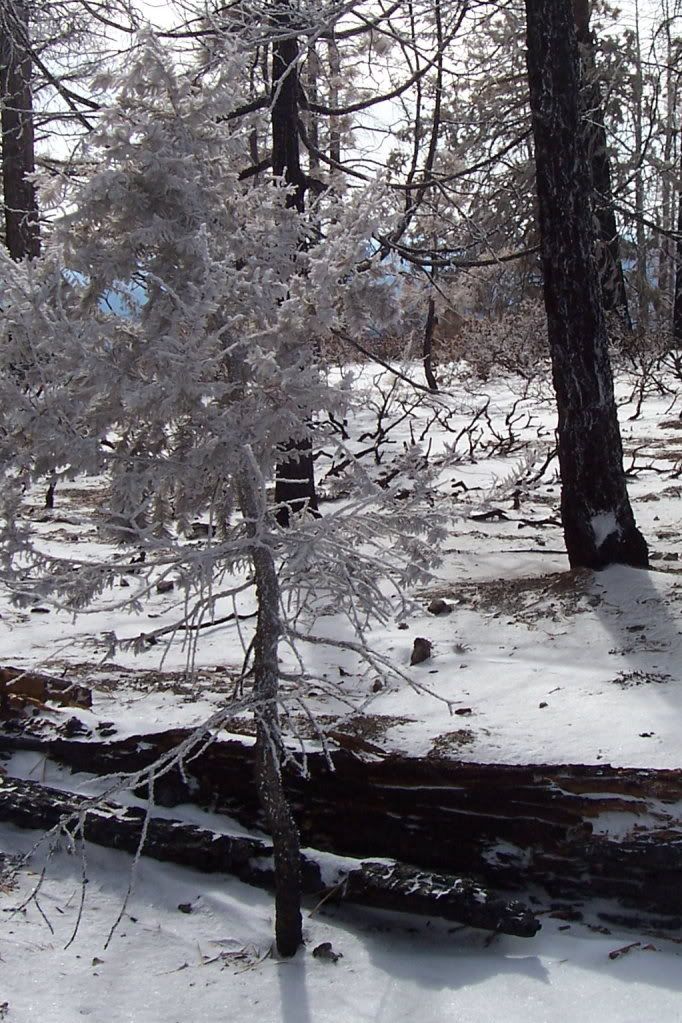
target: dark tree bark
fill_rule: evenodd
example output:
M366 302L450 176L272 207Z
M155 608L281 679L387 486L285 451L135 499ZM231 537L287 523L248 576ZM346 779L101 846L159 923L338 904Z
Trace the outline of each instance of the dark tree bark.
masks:
M677 239L675 245L675 279L673 313L673 339L676 346L682 345L682 151L679 160L680 179L681 185L678 189L677 200L678 204L677 227Z
M275 175L283 178L294 189L288 202L300 212L304 211L307 180L300 163L299 122L299 82L298 69L299 47L297 40L292 34L272 43L272 86L271 109L272 144L272 168ZM289 525L291 515L306 509L316 512L318 508L315 486L312 447L309 438L296 438L289 443L276 470L275 497L277 522L285 528ZM286 5L282 5L281 15L275 20L281 31L286 32L290 22Z
M332 109L339 107L339 85L341 73L341 67L340 54L337 42L331 37L328 41L328 50L330 85L329 94L329 104ZM337 116L331 114L329 124L329 157L333 164L338 166L341 161L341 133L339 127L339 120Z
M435 300L431 296L428 303L427 316L423 340L422 351L422 357L424 372L428 387L433 392L438 392L438 387L433 369L433 348L434 330L437 320L435 308Z
M601 568L615 562L641 567L648 566L648 547L637 529L628 496L622 462L622 445L614 396L606 327L598 284L591 205L591 180L585 148L579 94L579 56L571 0L526 0L527 24L527 58L534 139L545 302L558 414L558 448L562 482L561 512L567 551L571 567Z
M41 244L38 206L36 192L31 176L35 172L33 99L31 82L32 66L30 50L28 5L22 0L0 0L0 93L1 101L0 126L2 134L2 177L5 232L5 245L12 259L36 258L40 253ZM51 480L46 493L45 504L46 509L54 509L56 480Z
M600 86L596 69L594 40L590 27L590 0L573 0L573 11L583 71L582 101L588 161L592 179L592 191L593 211L598 230L596 250L603 307L607 312L616 311L628 329L632 326L630 316L620 249L620 242L613 199L611 171Z
M34 173L34 133L31 82L32 66L28 38L28 6L20 0L3 0L0 4L0 90L2 98L1 126L2 132L2 173L6 247L14 260L40 255L40 240L38 210L35 187L29 176Z
M282 778L283 745L279 726L278 707L279 668L278 649L281 630L279 613L280 595L277 574L271 549L257 533L263 512L259 498L259 488L247 463L239 482L240 503L249 535L254 539L251 555L256 584L258 613L254 645L254 695L256 699L256 780L259 797L273 841L275 872L276 945L280 955L287 957L295 954L302 942L301 894L302 890L299 832L291 813Z

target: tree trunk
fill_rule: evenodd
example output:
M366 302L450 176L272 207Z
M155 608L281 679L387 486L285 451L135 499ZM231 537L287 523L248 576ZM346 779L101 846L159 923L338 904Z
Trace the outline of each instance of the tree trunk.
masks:
M601 568L615 561L641 567L648 566L647 546L636 526L628 496L622 462L622 446L614 396L605 320L599 292L590 199L591 180L584 146L579 98L579 57L571 0L527 0L527 56L535 152L545 302L558 414L558 448L562 482L561 510L567 551L571 567Z
M11 257L16 260L39 255L40 243L38 208L34 184L28 177L34 173L34 135L31 78L32 69L28 38L28 6L19 0L1 0L0 5L0 89L2 97L1 127L2 131L2 171L5 226L5 243Z
M573 11L583 71L582 103L584 118L584 127L588 160L592 181L593 212L598 226L598 235L596 249L603 306L605 310L617 312L628 329L632 326L629 311L620 250L620 243L613 200L610 159L608 149L601 92L596 70L593 36L590 29L590 0L573 0Z
M297 38L290 36L275 41L272 45L272 89L271 112L273 173L294 188L288 202L300 212L304 210L307 179L300 165L299 120L299 85L298 70L299 48ZM286 446L282 461L277 465L275 488L276 519L283 528L289 525L291 515L306 509L316 512L318 507L315 486L311 441L306 438L295 438ZM286 31L290 20L284 4L276 24L282 32Z
M319 115L312 111L308 111L306 122L307 131L311 146L308 155L310 175L318 175L320 168L320 160L319 156L320 144ZM310 102L319 103L319 83L321 71L319 55L314 44L309 49L307 60L307 91Z
M644 113L643 109L644 89L642 66L639 7L638 0L634 0L636 63L636 68L632 83L633 116L634 120L634 148L633 157L635 164L634 176L636 264L635 277L637 292L637 325L640 332L645 331L649 325L650 299L650 290L648 276L648 265L647 236L644 222L645 214L645 186L643 174L644 154Z
M675 200L674 176L677 104L677 75L674 69L676 47L673 43L672 30L673 21L667 0L663 0L661 10L664 20L661 28L665 35L665 117L664 128L663 169L660 178L661 197L660 202L660 224L663 232L659 238L657 288L658 322L663 330L669 329L671 318L671 294L672 268L674 264L675 248L671 235L674 230Z
M275 868L276 945L281 956L293 956L302 942L300 845L298 830L291 814L283 783L281 771L283 749L278 716L278 685L279 679L278 648L281 629L279 614L280 593L278 579L271 548L258 531L264 520L265 509L260 498L260 490L251 466L246 464L239 482L239 500L249 536L255 540L251 552L257 591L258 613L254 645L254 688L256 724L256 780L260 801L272 836Z
M422 357L424 372L428 387L433 392L438 392L438 387L433 369L433 346L434 330L437 319L435 309L435 301L433 297L429 297L427 315L423 340L422 353Z
M673 316L673 341L676 346L682 346L682 145L680 145L679 159L679 180L677 192L677 236L675 244L675 270Z
M276 520L280 526L286 528L290 525L291 516L306 509L314 513L318 512L318 504L315 487L312 444L309 438L289 442L284 449L283 458L276 467L275 495L276 511Z
M339 105L339 90L341 71L340 54L336 40L332 37L328 41L329 77L329 106L336 109ZM341 135L338 116L331 115L329 123L329 157L333 164L340 165L341 157Z

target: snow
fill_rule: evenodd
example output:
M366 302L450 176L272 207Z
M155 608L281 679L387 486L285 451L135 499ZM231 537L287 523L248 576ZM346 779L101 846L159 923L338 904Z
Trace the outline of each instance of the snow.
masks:
M39 897L40 906L54 930L52 934L34 902L14 914L36 884L40 862L20 875L18 889L0 894L4 925L0 938L3 975L0 1001L8 1002L7 1020L73 1023L82 1018L97 1023L185 1023L189 1020L239 1019L243 1023L437 1023L447 1020L486 1023L499 1010L510 1023L539 1023L570 1018L571 1023L593 1023L597 1005L600 1019L620 1023L678 1019L681 986L679 945L659 938L615 930L603 935L589 926L545 917L542 930L534 939L490 938L484 933L398 915L347 909L305 911L306 946L292 962L279 962L270 951L272 925L270 896L235 881L145 860L140 861L135 893L108 947L104 946L127 889L130 861L124 854L88 845L86 901L76 938L68 948L80 902L81 857L59 852L52 857ZM2 842L11 853L28 849L33 836L5 827ZM336 964L312 957L312 949L325 940L343 956ZM640 944L614 960L608 955L635 942Z
M596 547L601 547L610 536L618 532L618 526L614 512L603 512L592 517L590 523L595 539Z
M638 523L656 555L649 572L616 565L600 573L568 572L558 520L559 487L552 467L532 486L517 467L524 458L542 462L555 420L548 401L536 394L526 402L533 418L508 454L488 452L481 440L475 464L446 452L452 436L433 427L432 450L450 523L441 566L411 594L408 608L368 634L373 649L401 669L381 682L351 650L301 643L307 670L306 705L327 728L362 738L371 757L389 751L501 763L608 763L633 767L680 768L679 721L682 714L682 536L679 531L678 436L664 399L647 400L640 420L622 419L626 462L634 460L630 488ZM19 872L19 889L0 892L5 927L0 934L1 994L11 1020L183 1023L190 1018L295 1023L488 1021L500 1005L509 1023L569 1020L610 1023L679 1018L679 945L655 936L616 930L601 934L595 906L582 924L542 916L543 928L533 940L497 937L395 915L307 906L306 945L293 962L281 963L272 954L272 897L225 877L203 875L141 859L133 898L107 950L103 948L129 885L130 857L88 846L86 904L75 941L67 948L80 901L81 858L58 850L50 860L39 901L55 932L51 933L33 901L16 913L38 878L41 854ZM173 624L183 600L153 590L147 603L133 617L123 612L116 591L99 598L93 613L77 618L53 605L43 614L3 601L0 611L0 662L55 672L93 686L93 710L51 707L48 715L56 725L74 715L93 730L100 721L114 722L115 738L204 722L231 698L244 653L234 623L202 630L194 675L186 676L187 648L180 640L103 659L111 632L129 637ZM78 482L58 489L56 512L38 524L44 545L96 561L107 550L93 525L84 495L99 484ZM97 783L24 752L4 765L9 773L81 792L97 792ZM230 833L237 824L190 806L154 812ZM515 398L512 383L488 384L492 422L500 428ZM315 635L347 640L347 622L331 607L312 627ZM641 817L605 813L594 821L596 831L620 836ZM37 836L2 826L0 849L12 853L28 850ZM410 669L411 646L418 635L433 642L432 659ZM326 940L344 956L335 964L312 957L312 948ZM250 742L248 715L241 715L222 732ZM344 859L326 855L323 874L330 884L339 875ZM594 518L595 536L603 542L616 525L607 515ZM437 596L452 606L448 614L430 615L426 607ZM236 602L241 614L253 611L253 596L246 591ZM282 662L293 678L300 667L285 649ZM470 516L497 508L503 515L480 520ZM234 610L231 602L217 602L216 617ZM481 394L468 395L469 409L480 406ZM254 623L239 623L247 643ZM294 716L292 737L307 724ZM372 427L369 410L356 432ZM608 953L640 942L613 960ZM469 421L464 398L458 423Z
M559 488L552 467L538 483L528 487L517 467L537 451L539 439L550 435L555 416L546 395L535 393L525 401L529 424L518 430L513 451L504 458L480 440L477 460L453 459L445 450L451 435L432 425L431 457L440 462L440 483L451 517L442 563L427 584L411 594L409 609L368 634L372 648L404 673L376 688L376 676L352 651L299 643L311 680L303 690L309 711L342 728L371 715L374 746L422 756L438 750L469 760L498 762L601 762L633 767L679 768L676 721L682 708L681 654L682 589L678 559L682 551L674 457L679 434L669 416L668 399L650 399L636 422L622 416L626 459L636 459L630 487L637 519L656 556L649 573L618 565L598 574L568 572L557 511ZM137 653L121 650L103 662L112 632L124 638L173 625L184 606L176 591L159 595L153 590L139 614L126 613L115 590L99 598L92 612L74 620L70 612L53 607L44 615L6 604L0 610L0 661L69 675L95 687L93 711L54 712L78 717L91 728L99 721L113 722L117 737L199 724L224 705L242 665L243 647L233 622L202 630L193 680L184 678L190 651L180 636ZM86 506L96 496L97 481L60 486L56 513L39 524L44 544L95 561L110 550L99 538ZM490 398L490 418L498 433L517 398L510 380L449 398L459 410L454 425L467 424L472 411ZM312 633L336 640L350 639L346 620L331 609L312 626ZM416 636L428 637L434 649L430 660L409 669L412 645ZM596 515L592 523L602 543L616 525L612 515ZM451 604L452 613L434 617L425 610L435 595ZM242 615L253 612L253 595L247 590L237 600ZM366 409L355 426L356 434L372 429L372 413ZM282 666L296 677L301 666L284 648ZM481 508L501 511L506 518L471 519ZM465 481L469 490L454 498L448 493L454 480ZM216 617L233 611L232 601L216 601ZM254 622L241 621L242 641L249 642ZM395 435L396 441L410 436L404 423ZM521 491L520 509L513 508L513 492ZM131 574L130 587L147 585Z

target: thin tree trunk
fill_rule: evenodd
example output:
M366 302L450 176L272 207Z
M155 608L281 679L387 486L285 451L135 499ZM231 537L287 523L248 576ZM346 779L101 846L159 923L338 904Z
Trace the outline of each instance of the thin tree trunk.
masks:
M256 779L260 802L267 820L273 843L275 874L276 943L279 954L286 957L294 955L302 942L301 894L302 890L299 834L284 789L281 770L283 750L277 702L279 678L278 649L281 627L279 614L280 598L278 577L271 549L259 531L265 512L265 505L252 466L246 463L239 480L239 499L248 534L254 541L251 552L257 591L258 613L254 645L254 696L256 700Z
M307 179L300 165L299 120L298 40L291 35L272 42L272 91L271 114L272 138L272 165L274 173L294 188L288 202L300 212L304 210ZM315 487L312 445L309 438L294 438L287 446L281 462L277 465L275 488L276 517L279 524L284 527L289 526L291 515L306 509L315 512L318 507ZM284 5L276 24L285 32L290 20Z
M664 129L663 170L660 178L661 186L661 204L660 222L662 233L659 239L657 287L658 322L664 330L669 326L670 320L672 267L674 260L674 246L670 235L673 231L674 215L674 162L675 126L677 102L676 94L677 88L674 70L675 57L671 29L672 21L667 0L662 0L661 13L664 19L662 29L665 34L665 104L666 108Z
M438 387L433 369L433 346L434 330L437 319L435 309L435 300L430 296L428 304L427 316L423 340L422 355L424 372L428 387L433 392L438 392Z
M634 1L635 18L636 68L633 80L634 147L635 170L634 175L635 208L636 272L635 276L637 287L637 325L640 331L644 331L649 325L649 289L647 259L647 240L644 222L645 210L645 190L642 167L643 163L643 83L639 7L638 0Z
M11 258L17 260L39 257L41 246L38 203L35 187L31 177L35 173L33 99L31 83L32 63L30 54L28 5L20 0L0 0L0 91L1 103L0 126L2 134L2 178L5 233L5 244ZM56 478L49 483L45 499L45 508L52 510L55 502Z
M35 187L29 176L34 173L34 133L31 82L32 67L28 41L28 6L19 0L1 0L0 5L0 90L2 97L1 127L2 131L2 173L6 247L14 260L40 255L40 240L38 209Z
M309 110L306 125L311 147L308 155L310 175L317 175L320 169L320 159L318 155L320 147L319 115ZM315 45L311 45L307 60L307 87L309 100L314 103L319 103L319 83L321 70L319 57Z
M677 237L675 245L675 273L673 315L673 341L676 346L682 346L682 144L678 155L679 165L679 177L677 193Z
M607 335L594 256L594 234L590 199L591 181L584 145L579 97L579 57L571 0L526 0L527 24L527 56L535 152L545 302L558 413L558 447L562 481L561 509L567 553L572 567L600 568L614 561L643 567L648 564L647 546L636 526L628 496L622 462L622 446L614 396Z
M596 68L593 36L590 27L590 0L573 0L573 11L583 71L582 102L585 120L584 125L589 166L592 180L593 211L598 225L597 254L603 306L606 311L617 311L628 329L632 326L629 311L612 190L611 167L608 149L601 92Z
M339 90L341 70L339 49L335 38L330 38L328 42L329 76L329 104L333 109L339 106ZM329 123L329 156L332 163L339 164L341 160L341 135L338 116L331 115Z

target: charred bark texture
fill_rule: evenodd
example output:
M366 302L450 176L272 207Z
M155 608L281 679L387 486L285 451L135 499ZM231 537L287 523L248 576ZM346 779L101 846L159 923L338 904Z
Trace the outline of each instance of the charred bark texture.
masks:
M250 552L255 574L258 609L257 625L254 640L254 696L256 700L256 753L255 774L260 801L273 842L275 869L276 945L281 956L293 956L302 942L300 843L298 829L291 813L282 778L283 749L278 716L278 697L279 675L278 651L281 629L279 614L280 596L278 579L271 548L259 531L263 529L265 511L259 498L258 481L253 477L251 467L246 463L239 481L239 496L248 534L254 542Z
M300 212L304 212L307 178L301 167L299 131L299 44L292 32L290 12L285 0L276 19L276 26L284 36L272 43L272 88L271 103L272 163L273 173L293 188L288 202ZM307 509L313 512L318 511L311 441L307 438L295 438L288 445L276 470L275 491L276 517L279 525L289 527L291 515Z
M648 548L636 525L628 496L622 462L622 445L614 396L606 327L598 284L591 206L591 181L585 149L579 95L579 57L571 0L527 0L527 57L534 140L545 303L558 413L558 448L562 482L562 521L570 566L598 569L615 562L646 568L648 564Z
M673 340L676 346L682 345L682 149L679 158L680 185L677 197L678 206L677 229L677 238L675 244L675 273L673 319Z
M323 754L309 753L306 779L290 766L283 771L287 796L305 845L360 859L387 857L422 870L472 878L488 887L520 891L537 884L554 898L582 900L615 899L637 924L682 928L682 772L613 768L608 765L508 765L467 763L443 759L416 759L392 754L381 757L351 753L352 737L337 736L350 747L333 752L333 772ZM246 826L263 828L264 822L254 778L255 748L236 741L219 741L185 763L184 770L155 780L155 802L170 806L197 800L233 816ZM0 737L0 750L33 749L77 769L102 774L141 770L188 738L185 730L135 736L120 742L50 740L28 734L25 726L18 722L13 733L7 729ZM616 839L595 827L601 815L624 819ZM633 816L638 823L628 832Z
M1 0L0 5L0 91L2 99L1 123L2 135L2 172L6 246L13 260L38 256L40 251L40 238L38 208L35 187L30 177L34 172L34 131L31 80L32 68L28 30L28 6L20 0Z
M520 901L499 899L470 879L422 871L403 864L351 861L346 860L339 868L339 877L332 892L334 899L384 909L439 917L470 926L523 937L533 936L541 926L530 909ZM93 812L87 812L88 799L35 783L11 779L0 780L0 819L25 828L51 828L59 824L73 831L83 822L82 836L96 843L135 854L143 834L145 810L108 803ZM273 847L252 837L223 835L180 821L151 817L148 822L143 851L147 856L209 872L232 873L246 883L269 889L277 888L277 874L271 870ZM325 889L320 868L312 854L301 858L299 869L306 894L323 896Z
M428 303L427 316L423 340L422 358L425 377L429 388L433 392L438 392L438 387L433 368L433 349L434 331L437 320L435 305L435 300L431 297Z
M318 503L315 486L314 473L314 464L311 441L307 437L288 443L285 450L290 454L277 464L275 486L276 521L284 528L289 528L292 516L306 510L316 514L318 510Z
M611 169L605 125L601 90L596 67L594 38L590 28L590 0L573 0L573 9L583 73L582 103L584 128L588 160L591 173L593 209L598 231L596 251L603 306L606 312L616 311L628 329L632 326L629 309L620 250L620 242L613 199Z
M274 174L293 187L290 203L302 213L305 205L306 177L300 165L299 120L299 80L298 73L299 45L295 37L289 37L274 42L272 53L272 88L271 111L272 143L272 165ZM290 20L285 13L278 21L281 28L286 32Z

